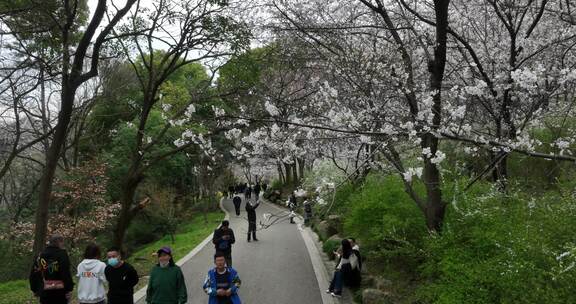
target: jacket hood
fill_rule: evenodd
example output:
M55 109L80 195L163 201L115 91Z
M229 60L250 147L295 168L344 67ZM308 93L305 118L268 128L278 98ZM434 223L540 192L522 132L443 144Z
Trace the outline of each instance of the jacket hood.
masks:
M101 260L93 259L84 259L81 263L80 265L83 269L87 271L91 271L96 269L99 267L101 267L103 262L99 261Z

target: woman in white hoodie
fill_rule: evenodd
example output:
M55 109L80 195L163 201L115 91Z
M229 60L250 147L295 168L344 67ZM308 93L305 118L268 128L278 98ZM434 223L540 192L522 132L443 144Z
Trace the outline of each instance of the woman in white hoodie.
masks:
M91 244L86 247L84 254L84 260L77 266L78 286L78 299L80 304L104 304L106 299L106 293L104 285L106 282L105 272L106 264L100 261L101 250L96 244Z

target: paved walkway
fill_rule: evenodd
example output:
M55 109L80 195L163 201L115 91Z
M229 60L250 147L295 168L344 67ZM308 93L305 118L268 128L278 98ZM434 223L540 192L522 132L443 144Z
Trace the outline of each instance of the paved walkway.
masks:
M232 252L233 266L239 273L242 283L240 294L243 304L322 304L321 292L326 286L319 287L309 254L297 226L289 223L287 219L279 221L269 227L257 232L258 242L246 242L248 224L246 219L245 204L243 199L240 218L235 215L231 199L223 199L223 206L230 212L230 227L234 230L236 239ZM213 266L214 247L210 242L200 252L182 266L188 290L189 304L207 304L208 298L201 287L208 269ZM262 220L264 213L278 215L286 214L277 207L267 203L262 203L257 209L258 221ZM271 223L276 218L272 216ZM142 299L139 303L145 303Z

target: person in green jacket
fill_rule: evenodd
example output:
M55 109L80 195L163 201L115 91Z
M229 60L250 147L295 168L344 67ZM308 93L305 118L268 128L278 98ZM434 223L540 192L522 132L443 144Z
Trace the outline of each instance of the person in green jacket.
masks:
M185 304L187 301L187 291L183 274L179 266L175 265L172 256L172 251L170 247L163 247L157 251L158 257L158 264L151 270L150 277L147 289L146 300L147 304Z

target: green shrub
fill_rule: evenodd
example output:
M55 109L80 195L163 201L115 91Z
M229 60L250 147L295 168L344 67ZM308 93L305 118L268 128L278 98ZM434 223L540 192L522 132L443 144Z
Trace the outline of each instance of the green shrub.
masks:
M325 253L332 259L334 258L333 253L335 251L340 247L341 243L341 241L332 239L333 240L326 240L323 244L322 248L324 253Z
M574 257L576 233L572 226L576 219L576 203L572 197L563 197L550 193L537 198L513 194L506 195L492 191L486 186L476 186L475 192L455 199L449 208L442 235L429 237L425 243L426 261L420 270L429 283L421 287L418 293L419 298L426 303L576 303L574 288L576 284L576 273L573 267L576 261Z
M359 190L349 195L348 200L349 209L344 218L344 230L347 235L352 235L360 240L364 248L379 258L391 259L401 258L410 263L416 262L419 258L423 237L427 235L427 231L423 215L414 202L404 191L402 180L396 176L369 175Z

